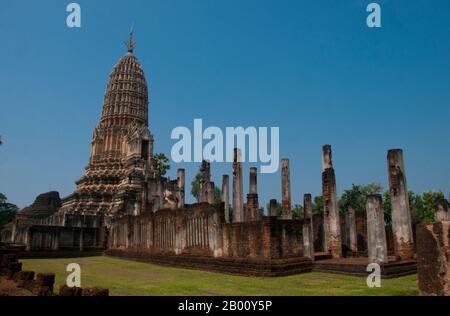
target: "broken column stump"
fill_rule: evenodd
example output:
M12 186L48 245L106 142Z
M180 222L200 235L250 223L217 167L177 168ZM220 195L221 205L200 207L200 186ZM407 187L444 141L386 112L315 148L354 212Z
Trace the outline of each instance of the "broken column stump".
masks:
M109 296L109 289L97 288L86 288L82 290L82 296L87 296L96 297L94 296L102 297Z
M429 225L423 224L417 226L417 256L418 274L420 294L423 296L450 296L450 221L438 222Z
M74 287L69 287L66 285L62 285L61 287L60 285L59 296L68 297L77 297L82 296L82 288Z
M53 294L53 290L55 279L55 274L51 273L38 273L36 278L35 285L32 291L32 293L38 296L52 296Z
M30 284L32 284L34 279L35 273L36 272L30 271L20 271L14 275L14 280L19 288L30 288Z
M19 272L22 271L22 263L19 263L17 254L3 254L1 274L5 275L8 279L13 279L14 275Z

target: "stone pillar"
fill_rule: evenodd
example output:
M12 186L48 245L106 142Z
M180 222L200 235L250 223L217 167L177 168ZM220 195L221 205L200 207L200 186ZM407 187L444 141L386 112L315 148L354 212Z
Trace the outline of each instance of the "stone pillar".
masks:
M385 224L384 217L384 211L382 203L382 196L378 194L376 195L371 195L367 196L366 208L367 214L367 231L369 263L376 263L381 264L388 263L388 259Z
M52 235L53 235L52 238L53 236L52 250L55 251L59 250L59 246L60 232L58 228Z
M84 229L82 228L80 229L79 242L79 249L80 251L84 251Z
M403 152L400 148L393 150L389 150L387 158L388 162L388 167L392 213L392 225L395 253L396 257L401 260L408 260L413 259L414 253L414 245L411 218L410 208L403 157Z
M208 243L210 248L213 252L215 258L223 256L223 243L222 222L222 218L220 214L222 212L215 212L207 219L210 223L209 225L205 225L207 232L204 238L208 238Z
M290 163L288 159L283 159L282 162L282 219L291 220L292 218L291 192L290 169Z
M233 177L233 223L239 223L244 222L243 184L242 163L242 154L240 149L236 148L234 150Z
M248 222L257 221L261 219L260 213L259 210L259 205L257 189L257 168L252 168L250 169L249 186L249 193L247 196L247 205L246 203L247 209L247 216L246 221Z
M276 199L272 199L270 200L269 209L269 214L267 214L271 217L276 217L278 216L277 211L277 207L278 203Z
M207 196L207 202L210 204L214 204L215 202L215 186L214 182L210 182L208 183Z
M178 169L177 176L178 196L178 203L177 207L179 208L183 208L185 205L185 169Z
M199 201L200 203L204 203L208 201L208 191L210 187L209 183L211 178L210 167L210 162L205 160L202 161L202 166L200 170L201 176L199 188Z
M314 261L314 245L313 228L312 215L313 217L312 210L312 198L311 194L305 194L304 197L304 208L303 231L303 255L310 258Z
M12 244L15 244L16 229L17 225L17 221L15 220L13 224L12 229L10 240L11 245Z
M449 203L444 199L439 199L435 204L435 220L436 222L443 221L450 221L449 210Z
M325 145L324 147L323 145L322 164L322 172L323 172L327 169L333 168L332 157L332 150L331 145Z
M222 184L222 200L224 203L224 209L225 219L226 223L230 223L230 213L229 194L229 176L227 175L223 175Z
M348 236L348 245L351 251L355 253L357 252L357 241L356 220L356 216L354 208L350 205L348 205L347 208L346 221L346 225L347 225L346 229Z
M322 186L324 206L324 230L325 252L330 252L333 258L342 258L342 247L341 236L340 221L337 197L336 188L336 182L332 159L331 146L326 144L323 148L322 163Z
M29 251L33 249L33 232L32 228L28 228L26 234L26 244L25 242L26 247L26 251Z
M253 167L251 169L250 167L249 185L249 193L252 194L258 194L257 189L257 168Z
M450 222L446 221L444 222L438 222L429 225L423 224L417 225L417 229L416 233L417 239L417 261L419 288L421 296L450 296Z

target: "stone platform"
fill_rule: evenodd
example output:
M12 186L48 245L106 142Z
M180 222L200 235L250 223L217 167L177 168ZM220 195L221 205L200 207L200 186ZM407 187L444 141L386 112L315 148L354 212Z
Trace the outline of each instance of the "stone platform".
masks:
M239 275L270 277L284 276L312 272L312 261L307 258L271 259L232 258L224 257L219 258L184 255L166 255L145 253L136 251L108 250L105 255L113 257L174 267L209 271Z
M346 258L342 259L327 259L314 262L313 269L314 272L322 272L342 274L354 276L362 276L366 277L370 274L366 271L368 264L368 258ZM392 261L381 266L381 270L382 278L394 278L418 273L417 272L417 263L414 259L409 261Z
M70 250L66 250L50 251L52 250L44 251L26 251L18 252L19 259L51 259L74 258L91 257L104 256L104 249L90 249L85 251Z

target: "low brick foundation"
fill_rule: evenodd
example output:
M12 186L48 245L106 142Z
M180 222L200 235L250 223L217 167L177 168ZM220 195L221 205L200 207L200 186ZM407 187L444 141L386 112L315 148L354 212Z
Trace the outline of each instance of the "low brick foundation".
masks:
M224 258L204 257L184 255L174 256L176 255L159 255L147 253L141 251L123 250L108 250L105 255L114 257L168 266L226 273L240 275L272 277L290 275L304 273L312 271L312 261L307 258L273 259L229 258Z
M366 270L369 263L368 258L347 258L343 259L327 259L314 262L313 271L318 272L323 272L341 274L356 276L363 276L367 277L369 274ZM413 260L408 261L396 261L381 265L381 274L383 278L394 278L418 273L417 272L417 262Z

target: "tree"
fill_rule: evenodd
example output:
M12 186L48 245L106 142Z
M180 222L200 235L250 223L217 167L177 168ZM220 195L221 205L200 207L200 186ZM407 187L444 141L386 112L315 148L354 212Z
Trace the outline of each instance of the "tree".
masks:
M422 195L409 191L408 193L412 224L415 225L421 223L429 223L434 221L435 215L435 203L440 199L444 198L444 194L440 191L428 191L423 193ZM384 209L385 215L385 219L387 223L392 223L391 217L392 211L390 191L385 191L383 198Z
M196 198L198 202L199 201L200 187L200 183L202 175L201 170L201 166L200 169L194 178L191 183L191 192L192 196ZM222 202L222 190L221 190L217 187L215 187L214 194L214 203L218 203Z
M368 195L375 194L380 194L384 188L379 184L375 183L371 183L367 185L355 185L353 184L351 189L345 190L339 202L339 207L341 211L346 211L348 206L348 205L352 206L356 213L366 213L366 200Z
M152 160L153 162L153 167L155 171L158 176L162 176L166 175L167 171L171 169L170 168L169 159L163 153L159 153L154 155Z
M312 206L313 208L313 214L323 214L323 209L324 207L323 196L322 195L314 197L314 201Z
M302 205L296 204L292 210L293 218L294 219L302 219L304 215L304 207Z
M391 212L392 214L391 199L390 193L389 191L385 191L385 192L383 195L383 204L385 221L387 224L391 224L392 223L392 219Z
M191 195L197 199L198 202L199 200L200 186L201 176L201 172L199 171L194 178L191 183Z
M439 191L428 191L423 193L422 197L423 201L423 212L422 223L429 223L434 222L435 218L435 204L439 199L443 199L445 197L444 196L443 192Z
M16 205L7 202L7 200L6 196L2 193L0 193L0 229L6 224L14 220L14 218L19 209Z

